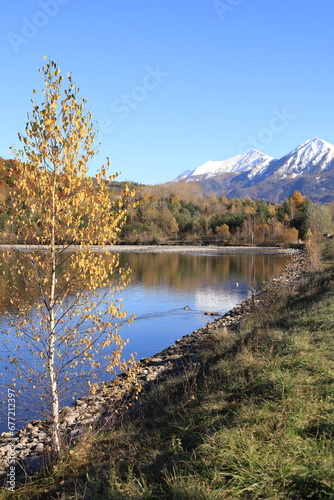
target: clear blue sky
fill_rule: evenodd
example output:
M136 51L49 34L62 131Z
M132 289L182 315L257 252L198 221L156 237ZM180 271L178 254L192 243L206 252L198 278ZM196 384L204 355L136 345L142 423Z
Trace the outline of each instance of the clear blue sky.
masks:
M329 0L172 0L3 0L1 7L1 86L0 157L9 158L9 146L18 145L17 132L23 131L38 70L44 64L43 55L60 62L64 73L70 72L85 98L100 131L100 152L91 163L91 173L95 172L107 155L112 160L111 171L123 172L119 178L152 184L166 182L186 170L191 170L209 160L223 160L254 146L273 157L280 157L302 142L316 136L334 144L333 116L334 106L334 38L333 34L334 2Z

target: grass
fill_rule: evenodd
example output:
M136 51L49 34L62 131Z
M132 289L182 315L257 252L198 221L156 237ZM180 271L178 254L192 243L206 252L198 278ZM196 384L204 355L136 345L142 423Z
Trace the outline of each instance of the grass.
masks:
M67 451L57 464L16 489L16 493L1 492L0 499L114 499L119 500L162 499L168 500L273 499L334 499L334 269L328 261L326 267L314 276L297 293L271 292L266 303L259 306L254 315L243 321L237 332L218 331L206 347L205 360L199 369L182 378L171 379L148 396L140 417L125 422L120 426L92 433L83 438L78 446ZM275 310L267 311L274 295Z

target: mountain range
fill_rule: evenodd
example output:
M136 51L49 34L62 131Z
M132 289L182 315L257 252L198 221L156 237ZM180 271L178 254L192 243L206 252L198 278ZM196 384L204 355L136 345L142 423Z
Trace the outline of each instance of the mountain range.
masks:
M315 202L334 202L334 145L315 137L306 141L281 158L273 158L255 149L250 149L245 152L223 161L209 161L193 170L184 172L172 182L195 182L204 187L204 192L213 192L219 195L223 195L229 198L244 198L248 196L254 199L264 199L268 201L281 203L295 191L299 191Z

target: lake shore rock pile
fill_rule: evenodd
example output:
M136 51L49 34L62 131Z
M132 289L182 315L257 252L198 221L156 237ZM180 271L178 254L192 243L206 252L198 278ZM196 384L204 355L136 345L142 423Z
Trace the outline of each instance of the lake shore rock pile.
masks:
M66 406L60 411L60 426L63 437L71 446L81 434L92 428L98 428L103 425L117 422L127 412L134 415L145 402L145 396L161 382L171 377L182 375L197 367L201 363L203 350L207 341L207 336L221 329L235 330L242 318L254 311L254 307L262 301L262 293L254 295L222 316L180 339L176 340L174 344L155 355L140 360L137 380L141 386L140 399L134 398L135 388L126 382L126 374L121 374L111 381L100 385L94 394L82 397L76 400L72 407ZM6 481L11 460L15 459L16 479L36 472L43 466L50 451L50 425L47 421L34 420L28 424L13 437L10 433L2 433L0 440L0 479ZM289 287L289 291L301 282L307 274L307 264L305 255L300 252L294 254L281 275L265 285L265 289L276 287Z

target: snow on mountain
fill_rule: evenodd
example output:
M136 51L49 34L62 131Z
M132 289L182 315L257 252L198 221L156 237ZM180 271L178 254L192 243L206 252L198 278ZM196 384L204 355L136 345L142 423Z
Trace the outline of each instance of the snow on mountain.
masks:
M288 177L294 177L305 174L311 174L316 170L324 170L328 168L334 167L334 146L323 140L315 137L301 144L287 155L280 159L275 166L273 164L275 174L281 178ZM269 176L271 173L269 170L268 172Z
M204 192L214 192L231 198L249 196L255 199L263 198L275 202L281 202L296 190L313 200L317 202L329 202L334 201L334 145L316 137L301 144L280 159L274 159L254 149L249 150L243 153L223 161L208 161L194 170L185 172L174 181L187 181L196 182L203 187Z
M187 170L185 171L178 176L177 177L177 178L173 180L178 181L179 181L183 180L189 176L187 175L191 175L193 171L189 170Z
M186 171L176 178L177 181L184 180L195 180L199 177L201 180L211 178L223 173L235 173L253 169L253 168L258 166L262 169L266 168L272 160L272 158L254 149L251 149L243 153L235 156L226 160L218 161L209 161L198 167L192 171Z

